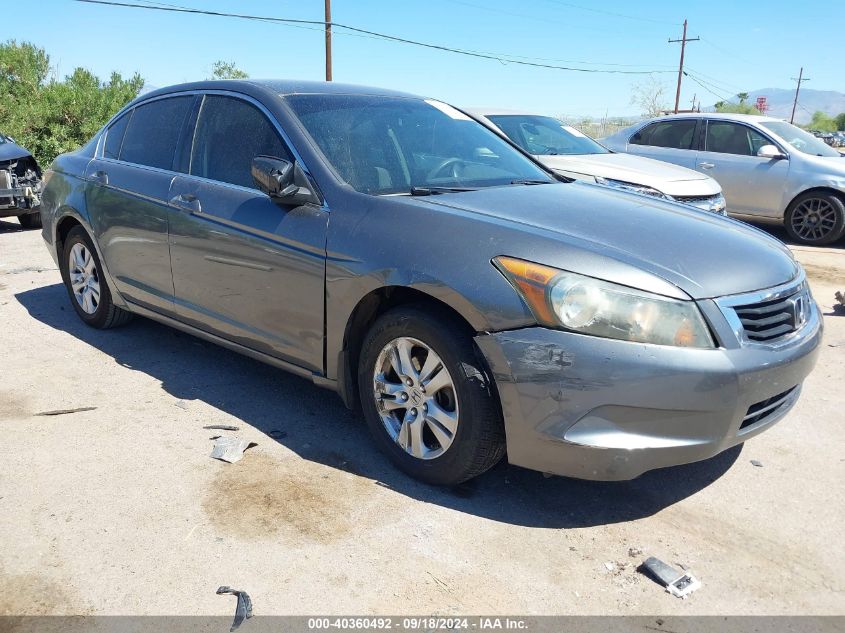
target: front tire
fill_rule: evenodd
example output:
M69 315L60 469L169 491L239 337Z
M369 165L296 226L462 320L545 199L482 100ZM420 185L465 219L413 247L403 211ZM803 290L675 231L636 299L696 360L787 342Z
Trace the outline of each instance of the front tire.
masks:
M797 198L790 206L785 216L785 228L790 238L801 244L818 246L832 243L840 239L845 231L845 204L841 198L831 193L817 192L809 192Z
M470 336L464 332L463 326L449 315L416 307L400 307L385 313L374 323L363 342L358 371L358 385L364 416L376 443L395 465L411 476L430 484L455 485L481 474L496 464L505 453L504 428L495 389Z
M75 226L68 234L65 240L61 262L61 274L73 306L78 315L87 325L99 329L108 329L122 325L131 319L133 314L114 305L108 286L102 274L102 268L91 238L81 226Z

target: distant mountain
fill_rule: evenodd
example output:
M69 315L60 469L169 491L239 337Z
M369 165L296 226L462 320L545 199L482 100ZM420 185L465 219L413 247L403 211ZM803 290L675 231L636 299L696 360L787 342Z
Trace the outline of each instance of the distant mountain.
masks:
M805 124L810 121L814 112L821 111L833 117L845 111L845 93L834 91L815 90L802 86L799 95L795 116L795 123ZM748 102L754 104L759 96L767 97L768 110L765 114L778 118L790 119L794 96L794 89L766 88L750 92ZM733 102L739 101L734 97Z

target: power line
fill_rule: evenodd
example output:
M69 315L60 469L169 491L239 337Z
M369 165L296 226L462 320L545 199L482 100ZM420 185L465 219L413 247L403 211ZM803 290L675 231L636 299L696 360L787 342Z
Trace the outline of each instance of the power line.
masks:
M501 63L574 72L637 75L672 72L668 70L635 70L583 68L528 61L512 56L461 49L396 36L360 28L335 22L274 17L222 12L184 7L142 4L109 0L71 0L79 3L170 12L233 18L291 25L309 25L324 28L328 25L335 29L343 29L350 32L374 37L379 39L478 58L496 61Z
M705 90L718 98L722 101L728 102L730 99L723 96L712 89L703 83L703 80L700 80L693 75L688 71L684 71L684 75L691 79Z
M671 21L619 13L575 4L558 0L545 0L548 2L558 5L590 12L633 20L642 21L660 24L664 24L677 26L679 23Z

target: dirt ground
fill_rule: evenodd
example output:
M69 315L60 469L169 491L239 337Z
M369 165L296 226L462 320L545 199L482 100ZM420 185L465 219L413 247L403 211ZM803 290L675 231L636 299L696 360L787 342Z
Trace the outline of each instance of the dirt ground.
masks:
M38 231L21 231L14 220L0 221L0 614L199 614L232 616L234 600L214 594L220 584L248 590L259 614L845 614L845 543L843 384L845 373L845 317L833 316L834 290L845 289L845 248L795 248L825 314L826 333L820 360L792 414L765 434L706 462L654 472L627 483L594 483L551 477L504 464L457 490L433 489L397 473L373 448L362 422L333 395L302 380L144 319L105 333L85 327L76 316ZM704 585L686 600L676 599L634 570L648 554L690 569ZM258 444L233 466L209 458L214 433L201 427L219 423L240 425L242 437ZM39 412L93 406L90 411L47 417Z

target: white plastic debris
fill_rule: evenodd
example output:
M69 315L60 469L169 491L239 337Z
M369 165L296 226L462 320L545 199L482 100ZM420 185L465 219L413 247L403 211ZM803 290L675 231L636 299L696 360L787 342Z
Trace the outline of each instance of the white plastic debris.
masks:
M222 436L216 439L210 457L230 463L234 463L242 459L244 451L252 444L248 441L234 436Z

